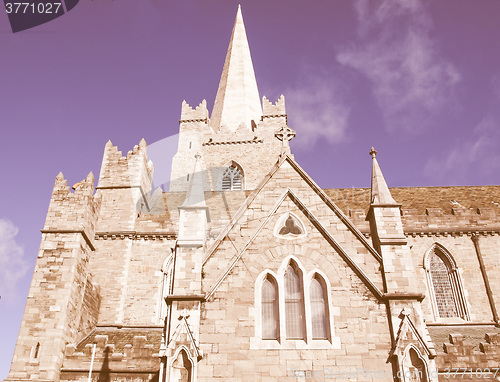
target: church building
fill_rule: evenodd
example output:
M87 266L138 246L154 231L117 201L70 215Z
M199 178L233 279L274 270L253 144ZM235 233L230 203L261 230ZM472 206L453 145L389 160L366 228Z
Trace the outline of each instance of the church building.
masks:
M106 145L96 188L92 172L71 190L61 173L56 177L38 256L9 375L5 381L235 382L296 381L386 381L409 382L500 381L500 186L388 188L378 161L384 157L373 148L354 148L366 151L366 166L372 166L371 188L323 189L296 162L290 148L290 139L302 139L288 124L284 95L275 101L260 97L240 8L238 10L213 108L210 114L205 99L196 107L182 101L177 152L173 158L169 191L153 187L153 163L149 160L144 139L124 156L110 141Z

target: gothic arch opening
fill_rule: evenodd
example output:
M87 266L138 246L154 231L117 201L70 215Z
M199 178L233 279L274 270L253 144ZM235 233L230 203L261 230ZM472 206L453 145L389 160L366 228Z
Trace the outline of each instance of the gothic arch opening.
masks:
M305 318L304 299L303 276L302 272L295 261L291 260L286 268L284 277L285 287L285 311L286 333L286 338L289 339L301 340L305 339Z
M185 349L183 347L177 354L177 356L172 363L171 368L170 377L169 381L176 382L193 382L193 365Z
M222 191L243 190L244 188L244 173L242 168L239 164L234 161L231 161L222 172L222 177L221 181L222 185Z
M317 273L315 273L310 283L309 287L311 311L312 340L321 339L329 339L329 321L328 296L326 283L322 277Z
M279 289L275 278L271 275L267 274L262 283L261 290L262 337L262 339L269 340L279 340Z
M411 344L406 350L403 362L403 366L404 376L403 380L406 382L428 382L427 365L425 359L421 356L419 351Z
M436 243L428 251L424 260L424 268L426 269L428 286L430 292L435 318L455 318L468 319L466 304L460 277L456 263L452 255L442 246Z

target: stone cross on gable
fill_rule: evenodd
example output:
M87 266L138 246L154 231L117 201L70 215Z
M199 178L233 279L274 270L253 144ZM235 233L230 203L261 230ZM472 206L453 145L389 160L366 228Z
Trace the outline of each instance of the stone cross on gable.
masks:
M296 132L286 125L284 126L283 126L275 132L275 137L281 141L282 141L282 153L286 152L290 153L289 142L291 140L296 136Z

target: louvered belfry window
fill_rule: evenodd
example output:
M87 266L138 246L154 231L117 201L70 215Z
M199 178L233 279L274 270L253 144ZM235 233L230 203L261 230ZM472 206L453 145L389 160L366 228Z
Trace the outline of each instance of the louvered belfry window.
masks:
M269 275L264 281L262 285L262 339L278 339L279 316L278 307L278 290L276 282Z
M430 273L438 312L440 317L444 318L449 317L458 317L458 312L453 289L452 277L450 268L440 256L433 250L430 261Z
M241 170L234 164L229 167L225 169L222 179L222 191L239 190L243 190L243 176Z
M312 323L312 339L327 339L327 311L325 293L324 287L318 278L318 275L312 279L310 286L311 319Z
M285 279L285 301L286 335L287 339L304 339L304 301L302 283L300 276L291 264L286 268Z

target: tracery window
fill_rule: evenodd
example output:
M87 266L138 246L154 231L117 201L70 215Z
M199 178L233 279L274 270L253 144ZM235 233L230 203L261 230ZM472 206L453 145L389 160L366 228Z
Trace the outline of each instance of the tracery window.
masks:
M442 258L440 258L437 254L433 253L430 260L430 271L438 313L440 317L454 317L458 316L456 304L453 292L450 272L449 268Z
M303 238L307 235L305 226L298 216L291 212L286 212L278 218L273 231L274 236L281 239L292 240Z
M429 289L431 294L435 316L439 318L458 318L467 319L468 315L460 278L454 259L444 248L439 245L435 244L428 253L424 265L427 269Z
M264 280L262 286L262 339L278 339L279 325L279 311L278 288L276 282L272 276L268 275Z
M222 178L222 191L239 190L243 190L243 172L241 168L237 164L233 162L231 165L224 170Z

